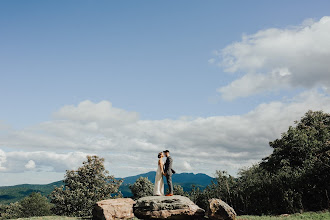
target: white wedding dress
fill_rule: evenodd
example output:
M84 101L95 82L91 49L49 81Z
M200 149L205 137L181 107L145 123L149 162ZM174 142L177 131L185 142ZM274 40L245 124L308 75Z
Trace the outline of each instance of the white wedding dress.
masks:
M162 159L159 159L157 172L156 173L154 188L154 190L153 195L158 196L164 196L164 184L163 177L161 169L160 165L161 166L163 166L163 162Z

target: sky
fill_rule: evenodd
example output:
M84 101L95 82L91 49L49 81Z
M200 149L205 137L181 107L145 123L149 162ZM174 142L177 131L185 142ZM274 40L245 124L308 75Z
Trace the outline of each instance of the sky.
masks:
M234 176L242 169L257 163L272 152L269 143L277 138L305 114L309 110L330 112L330 26L329 1L323 0L234 1L196 0L162 1L142 0L106 1L68 0L49 1L1 0L0 8L0 186L28 183L44 184L63 179L66 170L76 169L86 159L86 155L97 155L105 158L105 167L116 177L123 177L156 170L158 152L169 149L174 160L174 169L178 172L205 173L214 177L216 170L225 170Z

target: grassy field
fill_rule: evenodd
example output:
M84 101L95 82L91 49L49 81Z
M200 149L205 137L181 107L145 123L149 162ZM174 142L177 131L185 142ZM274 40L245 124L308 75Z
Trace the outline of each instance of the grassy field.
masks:
M238 216L237 220L282 220L280 219L287 220L330 220L330 212L328 211L326 212L308 212L301 214L284 215L280 216Z
M37 217L23 218L19 218L16 220L62 220L60 219L69 220L82 220L81 218L73 217L57 216L45 216L41 217Z
M238 215L237 220L330 220L330 212L329 211L325 212L308 212L301 214L284 215L280 216L239 216ZM44 217L39 217L23 218L19 218L19 220L63 220L61 219L68 220L85 220L81 218L70 217L58 216L46 216Z

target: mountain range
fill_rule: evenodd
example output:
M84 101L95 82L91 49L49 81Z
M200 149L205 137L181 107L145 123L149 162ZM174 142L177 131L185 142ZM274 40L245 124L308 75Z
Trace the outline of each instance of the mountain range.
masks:
M52 192L55 187L59 187L64 184L62 180L48 184L24 184L12 186L0 186L0 204L6 204L17 201L27 196L33 192L40 192L42 195L47 196ZM173 175L173 184L175 185L177 184L182 186L185 191L190 191L193 185L198 186L196 187L204 188L212 182L213 178L205 174L200 173L196 174L190 173L181 173ZM132 195L130 190L129 185L134 183L139 177L146 177L153 183L154 183L156 172L152 171L150 172L141 174L133 176L122 178L115 178L118 179L122 179L124 180L122 184L119 189L124 197L131 197ZM165 189L167 186L165 180Z

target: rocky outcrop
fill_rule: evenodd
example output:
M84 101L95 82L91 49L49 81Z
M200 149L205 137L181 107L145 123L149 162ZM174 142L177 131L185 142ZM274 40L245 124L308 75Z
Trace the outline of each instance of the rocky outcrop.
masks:
M193 203L189 198L177 195L169 197L161 196L153 196L145 197L138 199L134 207L134 213L137 218L142 219L167 219L171 220L172 219L178 220L185 219L183 220L190 219L203 219L204 217L205 211Z
M134 203L135 205L135 201L129 198L117 198L119 199L115 199L103 200L96 203L93 210L93 220L105 220L124 219L130 219L134 217L133 208Z
M207 211L207 215L209 219L214 220L235 220L236 218L236 213L232 207L231 207L226 203L220 199L210 199L209 202L209 206Z

